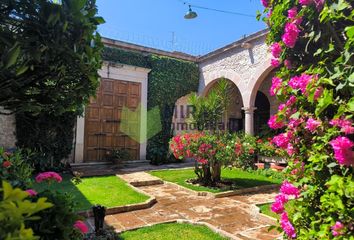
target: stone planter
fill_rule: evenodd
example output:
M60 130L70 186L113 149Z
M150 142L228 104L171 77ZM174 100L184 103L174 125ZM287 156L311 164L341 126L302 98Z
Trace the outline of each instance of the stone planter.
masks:
M287 163L285 159L280 157L275 156L269 157L259 155L258 157L258 161L260 162L271 163L281 164L285 164Z

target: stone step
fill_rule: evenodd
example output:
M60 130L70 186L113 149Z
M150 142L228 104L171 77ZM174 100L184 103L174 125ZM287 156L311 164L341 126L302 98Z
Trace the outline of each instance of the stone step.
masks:
M130 173L118 173L117 176L118 176L130 184L136 187L148 186L155 185L163 184L163 181L160 179L145 172L134 172Z

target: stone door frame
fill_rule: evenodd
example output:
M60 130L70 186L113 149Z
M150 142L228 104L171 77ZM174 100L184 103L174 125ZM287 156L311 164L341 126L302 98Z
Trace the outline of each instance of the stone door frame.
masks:
M115 80L119 80L132 82L141 83L141 115L140 132L140 136L146 136L146 119L147 102L148 80L148 73L152 70L145 68L139 67L123 64L118 64L105 61L102 67L99 71L100 78L106 78ZM84 163L84 147L85 125L85 112L83 116L79 116L77 119L74 156L73 163ZM144 143L140 143L140 151L139 156L141 158L136 160L146 160L146 142L142 142Z

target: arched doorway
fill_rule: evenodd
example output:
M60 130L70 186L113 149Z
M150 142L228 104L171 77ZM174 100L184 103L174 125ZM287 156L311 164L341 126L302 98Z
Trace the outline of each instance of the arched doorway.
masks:
M230 87L228 93L230 97L230 103L226 113L221 120L221 125L224 125L223 129L226 129L225 128L232 132L235 132L244 130L244 111L241 109L244 107L241 93L239 89L235 84L235 83L228 79L223 78L228 81ZM216 85L221 79L217 79L213 81L205 88L205 90L202 95L206 96L213 90Z
M257 136L267 124L267 122L270 117L270 103L267 96L262 92L258 91L256 96L255 105L256 109L254 113L254 131Z

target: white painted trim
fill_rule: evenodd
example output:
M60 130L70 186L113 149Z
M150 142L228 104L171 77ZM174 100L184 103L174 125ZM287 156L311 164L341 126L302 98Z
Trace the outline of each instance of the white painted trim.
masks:
M104 62L102 68L98 72L101 78L106 78L114 80L118 80L134 82L141 83L141 114L140 135L141 139L140 148L140 160L146 160L146 141L142 141L142 139L146 139L147 117L147 102L148 80L148 73L152 70L145 68L139 67L123 64L117 64L109 62ZM77 120L76 136L75 147L75 163L84 163L84 147L85 121L84 117L78 117Z

